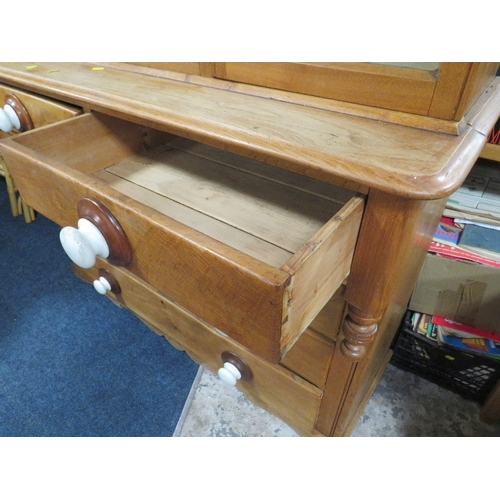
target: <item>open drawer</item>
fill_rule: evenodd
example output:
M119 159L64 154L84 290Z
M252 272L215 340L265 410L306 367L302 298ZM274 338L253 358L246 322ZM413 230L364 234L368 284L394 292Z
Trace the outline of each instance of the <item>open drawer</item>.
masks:
M22 195L32 207L61 226L76 226L79 218L91 219L95 224L110 211L113 226L124 232L126 259L121 249L114 251L115 239L108 241L112 261L123 265L134 274L257 354L273 362L279 361L346 278L349 272L364 205L364 198L352 192L221 150L98 113L92 113L1 141L0 148ZM106 210L90 218L87 206L97 204Z

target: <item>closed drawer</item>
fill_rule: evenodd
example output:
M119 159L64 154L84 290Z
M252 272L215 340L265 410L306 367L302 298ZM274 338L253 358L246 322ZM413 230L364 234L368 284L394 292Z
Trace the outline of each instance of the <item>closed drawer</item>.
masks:
M21 131L44 126L74 117L83 113L80 108L43 97L2 84L0 86L0 106L3 107L9 100L12 95L18 101L29 117L30 127L24 126ZM0 138L9 136L10 134L0 130ZM18 133L14 128L13 133Z
M306 435L313 434L323 391L303 378L278 364L269 363L204 322L123 268L117 267L98 259L96 266L91 269L74 268L77 275L87 281L92 282L99 277L99 268L103 269L116 280L119 287L119 293L108 292L108 297L119 306L125 307L132 311L157 333L163 335L176 347L186 351L194 360L216 373L223 363L221 355L225 352L231 352L245 362L252 372L252 380L239 380L236 386L251 401L278 416L300 433ZM316 361L321 363L321 359L330 357L329 347ZM298 341L291 351L298 349L303 338L311 332L307 331ZM309 347L315 344L314 334L305 342ZM319 372L316 366L309 374Z
M343 316L342 309L337 305L344 299L342 286L318 314L311 326L307 328L279 363L283 366L320 389L324 388L330 367L335 345L329 338L314 328L317 324L322 325L331 320L331 329L335 328L337 333ZM107 291L99 285L100 293L105 292L112 301L121 306L127 307L158 331L162 327L165 334L168 324L163 323L164 316L163 307L166 297L135 277L124 268L115 266L106 261L97 258L97 263L92 269L83 269L73 264L75 274L91 284L102 276L111 282L116 281L116 285L112 289ZM192 350L196 347L190 346L188 338L183 341L183 349L188 348ZM176 338L181 338L183 334L178 331ZM333 315L332 310L337 310L339 314Z
M75 226L78 219L77 205L83 199L96 200L110 211L125 233L132 256L125 264L129 271L264 358L277 363L339 287L349 273L365 199L355 193L227 152L151 130L129 122L95 113L86 115L3 141L0 147L22 196L35 209L62 226Z

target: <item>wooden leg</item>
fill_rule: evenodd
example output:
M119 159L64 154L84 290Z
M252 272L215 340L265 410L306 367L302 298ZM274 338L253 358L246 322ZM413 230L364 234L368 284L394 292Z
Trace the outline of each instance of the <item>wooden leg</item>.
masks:
M365 355L367 347L372 341L377 331L379 323L395 294L401 299L408 300L426 254L446 200L440 200L428 202L397 197L386 193L371 191L368 198L367 205L347 287L346 298L348 305L348 315L344 323L343 353L354 360L359 360Z
M12 215L15 217L19 215L18 206L16 196L16 189L12 178L4 162L0 156L0 161L4 176L5 176L8 194Z
M32 208L21 198L22 213L24 214L25 222L28 223L32 222L34 219L34 212Z

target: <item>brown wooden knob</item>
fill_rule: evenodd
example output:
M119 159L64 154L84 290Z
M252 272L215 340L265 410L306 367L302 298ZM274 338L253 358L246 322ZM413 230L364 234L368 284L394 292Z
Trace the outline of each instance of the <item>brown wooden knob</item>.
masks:
M96 200L88 198L82 198L77 205L78 216L91 222L97 227L104 237L109 248L109 256L106 258L111 262L117 265L124 266L128 265L132 259L132 250L127 237L121 226L111 212L100 202Z
M221 354L221 358L224 365L228 363L232 365L237 369L241 376L241 380L248 381L253 380L253 375L252 371L245 361L244 361L235 354L229 351L225 351ZM219 371L219 377L220 375L220 369Z
M104 268L99 268L98 272L99 274L99 279L94 282L94 286L99 293L103 293L103 290L108 290L117 295L121 294L121 288L118 281L113 274Z
M25 131L33 129L34 127L32 120L28 111L25 107L21 101L15 94L10 93L6 94L5 103L11 107L15 112L19 119L21 126L19 131Z

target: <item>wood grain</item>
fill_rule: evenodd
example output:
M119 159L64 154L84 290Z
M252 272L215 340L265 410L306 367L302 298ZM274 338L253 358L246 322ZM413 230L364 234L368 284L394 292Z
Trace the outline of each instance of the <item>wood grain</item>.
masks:
M326 387L318 422L318 429L325 434L343 435L350 428L352 421L372 385L372 381L382 370L381 363L387 361L387 353L400 324L434 232L447 200L422 201L397 199L383 193L371 192L367 201L366 212L346 292L346 301L371 318L381 317L377 324L378 329L370 344L366 346L366 355L359 360L342 359L342 341L338 341Z
M237 386L248 399L276 415L302 435L311 435L314 431L314 424L321 399L322 391L296 374L281 366L271 364L240 346L230 338L222 335L211 326L205 323L124 269L111 266L99 259L95 269L86 270L74 268L78 275L88 281L94 281L98 267L107 267L120 284L122 292L119 296L107 295L120 306L126 307L135 313L157 332L165 335L167 339L172 341L177 348L182 348L197 362L215 372L222 366L221 353L228 350L233 352L248 364L254 376L250 382L240 381ZM301 352L309 358L309 363L315 363L311 356L316 351L309 349ZM328 359L329 349L320 354Z
M366 63L301 63L297 62L281 63L247 63L231 62L227 63L216 63L216 76L225 79L327 98L418 114L426 115L436 85L433 73L426 71L403 68L398 68Z
M311 322L349 275L353 256L364 207L364 197L355 197L333 218L319 230L317 234L306 243L282 268L292 276L288 292L289 296L287 320L283 327L282 345L285 350Z
M132 248L132 260L127 268L201 317L265 358L277 362L284 355L340 286L348 274L363 210L364 198L355 196L343 206L321 194L316 197L310 186L291 185L290 177L284 183L279 174L273 179L165 146L147 151L141 149L145 129L139 125L94 113L81 116L63 124L40 129L38 134L26 133L0 145L22 192L26 194L28 203L61 226L76 226L76 205L83 198L91 198L103 203L123 228ZM276 252L268 259L269 244L286 252L287 261L275 265ZM201 227L207 216L216 223L210 226L217 234ZM105 184L111 174L120 176L119 183ZM338 189L332 189L336 197L348 199L352 192L341 196ZM178 214L178 205L191 210L188 214ZM246 252L245 243L249 243L256 252ZM148 190L138 193L132 183ZM229 227L230 232L220 230L221 222ZM181 222L192 222L196 213L194 228ZM239 157L233 156L232 161L238 163Z
M292 253L222 222L218 220L141 187L136 184L102 170L91 175L97 179L101 180L119 192L156 210L174 219L179 222L222 242L230 242L232 247L273 266L279 267L291 257Z
M108 68L104 71L92 71L92 65L81 63L60 64L60 72L50 73L51 65L40 63L31 71L20 65L1 63L0 78L6 82L37 90L53 97L66 100L178 135L193 139L332 183L352 182L407 197L431 199L447 196L460 185L485 142L485 137L469 125L459 136L451 136L394 125L304 106L175 81L120 71ZM486 105L500 113L500 98L497 78L490 88ZM141 93L131 94L130 88L140 87Z
M72 106L66 103L61 102L20 90L16 88L5 85L0 85L0 103L3 108L5 100L7 94L14 94L19 98L28 111L33 122L34 128L38 128L80 115L83 111L78 107Z
M127 235L133 250L133 262L127 267L135 274L189 308L196 314L249 347L265 358L278 361L280 357L280 338L284 288L289 278L286 273L256 260L124 196L103 184L52 160L48 163L30 152L17 150L13 159L6 143L2 143L2 152L7 163L12 165L12 172L19 190L30 206L61 226L76 226L77 220L76 205L81 198L88 197L100 200L115 216Z

